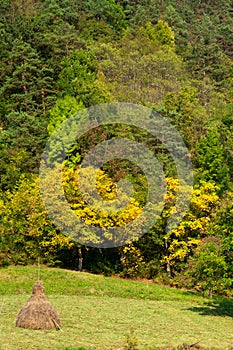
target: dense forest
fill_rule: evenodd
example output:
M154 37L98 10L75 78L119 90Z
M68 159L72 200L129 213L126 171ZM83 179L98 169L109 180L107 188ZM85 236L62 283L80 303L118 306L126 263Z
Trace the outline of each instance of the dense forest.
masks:
M0 78L0 266L35 263L39 257L44 264L107 274L118 274L123 277L152 279L156 282L232 296L233 272L233 110L233 67L232 63L233 23L233 8L230 0L186 0L2 0L0 6L0 53L1 57ZM72 208L81 218L101 227L108 224L120 225L142 208L145 200L146 182L143 173L136 166L125 161L114 161L99 172L99 190L105 197L110 199L114 182L126 177L132 182L135 190L134 200L123 217L114 219L96 216L85 204L76 185L76 181L83 156L100 140L126 133L146 144L164 164L167 186L166 204L159 219L151 230L140 238L124 246L106 249L99 249L80 244L59 232L49 219L40 196L39 181L39 170L41 155L49 136L60 123L76 112L97 104L117 101L133 103L149 107L168 119L179 131L191 155L194 171L194 185L193 194L188 211L178 227L172 231L166 232L166 222L174 207L179 184L172 161L163 146L140 130L123 130L118 127L111 131L97 126L90 134L80 140L69 150L64 167L63 185Z

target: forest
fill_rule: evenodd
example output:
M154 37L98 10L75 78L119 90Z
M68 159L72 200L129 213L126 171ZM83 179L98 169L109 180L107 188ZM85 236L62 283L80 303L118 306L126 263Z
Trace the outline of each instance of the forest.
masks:
M205 293L232 296L233 274L233 63L232 59L233 27L233 8L230 0L157 0L2 0L0 6L0 141L0 266L34 264L39 257L42 263L53 266L127 278L140 278L152 280L156 283L191 289ZM104 166L98 173L98 191L106 198L110 200L114 194L114 183L126 177L133 184L134 196L130 204L121 215L114 217L99 214L87 206L80 193L77 182L82 160L86 153L99 142L121 135L128 135L131 139L145 143L163 165L167 186L166 202L160 217L152 228L142 237L122 246L110 248L97 248L82 244L59 231L49 218L40 196L39 171L41 156L48 139L56 127L75 113L95 105L116 102L132 103L150 108L169 120L179 132L190 153L194 171L194 185L189 207L181 223L173 230L166 232L165 228L168 219L174 209L179 183L172 159L163 145L142 130L117 126L110 129L98 126L76 142L68 152L65 160L62 181L65 193L72 209L84 221L100 227L119 226L140 212L144 205L147 188L145 175L136 165L124 160L115 160Z

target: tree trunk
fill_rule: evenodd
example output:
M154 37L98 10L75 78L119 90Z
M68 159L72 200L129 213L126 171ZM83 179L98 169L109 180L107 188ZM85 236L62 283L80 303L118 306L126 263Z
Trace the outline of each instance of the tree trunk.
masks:
M66 42L66 58L69 58L69 44L70 43Z
M169 278L171 278L171 266L169 262L170 261L167 261L166 268L167 273Z
M83 260L81 247L79 248L78 249L78 271L82 272L80 271L82 271Z
M171 278L171 266L169 261L167 261L166 266L166 270L169 278ZM168 249L168 244L166 238L165 240L165 246L166 252Z
M23 90L25 95L27 95L27 91L28 93L27 89L27 85L26 85L24 73L22 73ZM27 97L24 97L25 103L25 111L28 112L27 101Z
M42 105L44 118L46 116L46 112L45 101L45 93L43 89L42 90L41 95L42 101Z

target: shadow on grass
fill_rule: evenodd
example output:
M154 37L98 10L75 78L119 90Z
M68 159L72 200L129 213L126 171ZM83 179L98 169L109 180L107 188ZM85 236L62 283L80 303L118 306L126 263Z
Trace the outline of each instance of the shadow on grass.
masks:
M188 310L199 313L200 315L209 316L224 316L233 317L233 299L223 299L219 301L218 300L214 301L206 302L203 306L199 307L194 307L188 308Z

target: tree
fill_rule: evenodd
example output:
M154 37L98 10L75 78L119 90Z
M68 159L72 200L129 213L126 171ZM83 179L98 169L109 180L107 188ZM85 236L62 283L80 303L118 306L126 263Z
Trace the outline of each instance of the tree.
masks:
M181 222L178 227L164 235L165 245L165 253L163 257L162 262L166 263L168 273L171 277L171 267L176 268L177 263L186 261L192 251L197 245L201 239L208 235L208 229L213 221L212 215L214 211L216 211L219 200L217 193L218 188L212 183L202 182L199 188L194 189L190 204L190 208ZM166 222L166 218L169 217L174 209L174 205L173 203L176 196L178 180L168 179L169 189L166 206L162 214L162 220Z
M82 18L82 25L81 36L88 40L91 38L96 40L100 40L106 37L111 40L113 39L119 38L122 34L126 27L125 15L122 8L120 4L114 0L100 0L96 1L92 0L84 1L83 7L84 21Z
M139 103L151 106L159 104L167 93L173 91L178 91L180 85L179 82L183 73L181 60L168 45L164 45L159 42L149 38L141 29L136 36L128 33L117 43L113 44L109 43L96 46L93 49L97 58L100 62L100 68L106 78L106 83L114 98L119 101L135 103Z
M174 49L175 47L175 41L174 34L172 30L169 26L168 23L161 20L159 20L156 25L152 26L151 22L147 22L144 27L141 28L141 33L147 36L148 36L149 39L153 41L157 41L161 46L170 47L168 48Z
M205 108L202 106L198 97L198 93L197 89L191 86L183 86L178 93L170 92L165 96L161 113L169 118L175 125L178 129L181 134L184 141L192 153L195 153L196 143L203 133L204 135L207 128L209 119L210 118Z
M224 257L227 264L227 276L229 283L229 287L233 282L233 228L232 230L233 224L233 214L232 195L231 191L224 199L222 205L220 209L217 213L215 221L211 227L211 233L221 238L221 253Z
M40 54L43 59L47 61L54 70L59 71L59 66L62 59L69 56L70 51L79 47L83 46L82 42L78 34L79 23L81 8L81 4L76 2L53 0L46 0L42 3L38 3L36 7L37 13L34 19L34 28L32 42L30 39L30 44L34 46Z
M187 48L188 38L188 34L189 34L188 30L188 26L186 21L180 10L180 9L177 8L176 4L171 5L170 3L166 8L164 16L164 18L175 33L175 38L177 51L182 54L184 53Z
M7 112L14 110L18 112L24 112L36 115L46 115L46 110L51 103L51 99L53 95L52 86L52 70L44 65L36 51L28 44L16 38L13 44L12 49L7 60L10 60L10 70L4 78L0 92L1 97L5 103Z
M22 176L16 188L13 193L7 192L5 198L0 201L1 231L1 240L4 244L4 251L11 263L20 264L25 264L36 261L38 256L48 263L58 263L59 255L63 249L71 249L74 245L70 238L58 233L48 218L47 214L40 197L40 191L37 177L28 177Z
M34 20L37 15L37 11L38 1L36 0L23 0L25 1L17 0L5 0L1 2L1 21L6 29L6 30L12 41L15 39L21 39L24 41L30 40L32 37L35 29L34 24ZM9 49L12 45L12 42L9 42Z
M193 45L190 45L186 55L186 59L188 67L193 73L193 74L196 79L204 80L204 84L203 88L205 91L205 83L209 77L216 85L224 85L224 81L229 77L231 70L231 64L232 64L225 54L223 53L218 44L217 38L217 34L218 28L214 23L212 18L208 14L203 14L200 19L197 23L193 32Z
M82 50L74 51L70 54L69 58L65 58L62 64L62 70L59 76L58 85L62 92L61 93L62 96L69 95L76 98L79 103L83 103L84 107L88 107L95 104L106 102L110 99L110 95L107 90L104 86L104 81L101 82L101 78L98 72L98 65L96 57L92 51Z
M2 154L8 154L8 158L12 160L18 158L17 165L21 157L21 167L22 171L33 172L37 169L40 158L40 154L44 146L45 138L47 134L46 129L46 122L26 113L22 112L14 112L14 111L9 114L6 117L4 128L1 133L3 144ZM18 157L17 153L22 155Z
M162 1L158 1L154 2L153 0L120 0L119 2L122 6L130 27L132 27L136 31L138 27L143 25L148 21L153 22L151 23L156 23L160 16L161 4Z
M126 231L126 237L113 237L111 231L112 228L119 227L123 227L141 214L141 209L134 198L129 198L126 193L120 191L116 192L116 184L101 170L97 170L91 167L89 167L83 170L81 169L68 168L63 174L63 184L68 201L75 214L85 223L90 226L90 233L85 231L86 237L81 237L81 239L87 239L87 246L89 240L96 243L97 245L103 243L101 239L109 242L111 247L120 242L124 242L128 239L133 240L140 236L141 224L135 225L129 235ZM102 237L94 235L91 228L92 226L99 227L103 230ZM96 196L91 184L96 177L96 182L95 186L99 196L104 200L100 202ZM82 191L80 191L79 177L82 170ZM85 192L87 197L83 197L83 191ZM143 217L140 221L143 222Z
M193 282L198 289L200 288L204 291L208 290L211 299L214 291L219 292L224 288L227 266L224 256L221 254L220 243L218 237L208 237L210 238L201 241L201 242L195 251L194 256L189 260L188 269L188 274L192 276Z
M67 95L62 99L57 99L56 104L49 112L49 119L48 130L49 134L53 134L52 133L64 120L78 112L84 108L83 104L80 102L79 104L76 99L77 98Z
M0 131L0 139L1 147L0 145L1 166L0 164L1 172L0 188L3 190L13 190L22 173L27 174L30 172L36 173L37 171L40 159L40 155L45 143L45 139L47 134L46 127L46 121L43 119L39 119L24 112L15 112L13 111L6 116L5 116L3 125Z
M207 136L201 139L197 144L197 152L195 160L195 164L198 171L198 178L207 181L212 181L216 183L219 187L221 192L227 189L230 181L230 173L229 166L225 163L226 156L227 156L220 138L220 135L217 129L213 128L214 129L209 130Z
M1 159L0 168L1 177L0 182L0 191L13 191L15 186L21 177L22 173L27 173L27 164L31 163L29 155L27 151L23 149L20 150L3 148L0 151L0 155Z

